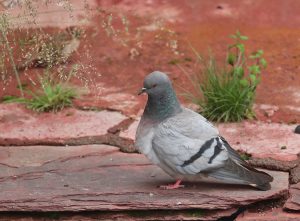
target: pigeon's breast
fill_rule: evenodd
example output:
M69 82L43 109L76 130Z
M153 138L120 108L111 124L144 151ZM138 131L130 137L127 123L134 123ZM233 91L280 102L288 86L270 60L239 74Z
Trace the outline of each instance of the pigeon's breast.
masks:
M152 147L152 142L154 135L154 125L150 125L150 124L142 120L141 121L137 129L135 144L140 153L144 154L151 162L155 164L159 164L159 160L156 155Z

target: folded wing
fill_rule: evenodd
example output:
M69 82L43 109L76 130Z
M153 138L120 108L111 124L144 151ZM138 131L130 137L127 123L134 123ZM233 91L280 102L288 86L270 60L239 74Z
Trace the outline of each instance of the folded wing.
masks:
M197 119L197 114L193 112L194 114L187 114L183 113L168 119L160 124L157 128L152 140L152 147L160 161L163 169L184 175L191 175L204 174L229 183L244 184L248 184L263 190L271 188L269 184L273 179L270 175L252 168L248 163L243 160L235 150L231 148L224 138L220 137L216 128L215 128L201 116ZM190 133L191 125L197 125L193 129L193 133Z

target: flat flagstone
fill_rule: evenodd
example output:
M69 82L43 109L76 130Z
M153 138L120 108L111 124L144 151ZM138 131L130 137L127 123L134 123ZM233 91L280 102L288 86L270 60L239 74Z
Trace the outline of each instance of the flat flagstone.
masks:
M185 209L226 210L264 200L279 198L288 194L288 173L282 172L268 171L274 178L271 191L259 191L250 187L235 185L203 183L186 183L186 188L174 190L163 190L156 187L174 181L160 169L150 163L143 155L121 153L118 148L105 145L90 145L69 147L59 146L47 146L1 147L0 158L0 211L87 211L92 210L115 211L140 210L172 210Z
M86 95L79 99L75 99L74 102L75 106L80 107L100 107L104 109L116 110L128 116L135 116L138 111L140 110L141 106L141 98L138 98L137 95L133 95L128 93L122 92L120 92L120 88L115 88L108 85L102 84L101 95L93 94Z
M271 158L282 161L290 161L297 160L297 156L300 152L300 139L299 135L294 133L295 125L291 125L275 123L253 122L245 121L241 123L236 123L220 124L218 127L221 133L235 149L244 151L250 154L254 157L259 158Z
M290 188L290 196L284 206L285 209L296 211L300 212L300 183L289 186L291 187Z
M184 221L214 221L220 218L229 217L238 210L236 209L228 209L226 210L186 210L157 210L153 211L149 210L141 211L117 211L109 212L97 211L81 213L60 213L56 212L47 214L36 213L32 214L28 214L2 213L0 217L0 221L54 221L94 221L103 220L108 221L112 220L121 221L125 220L128 221L152 221L156 220L171 221L177 220Z
M130 140L133 142L134 142L136 133L136 130L138 126L139 122L139 120L135 120L126 130L120 132L119 136L125 139Z
M25 145L48 144L54 145L77 144L104 143L108 143L109 138L107 135L110 128L114 127L128 118L117 111L84 111L71 108L65 109L57 113L35 113L26 109L23 105L11 104L0 104L0 145Z
M290 181L292 184L299 183L300 181L300 159L299 157L298 165L292 169L291 168L290 175Z
M294 133L293 131L295 127L294 125L290 125L274 123L254 122L244 121L240 123L223 123L216 125L219 129L220 133L230 144L234 149L239 150L246 152L255 158L271 158L280 161L286 161L288 162L297 160L298 156L296 155L300 154L300 136ZM133 140L135 139L135 132L139 123L139 119L138 119L130 125L128 129L120 133L120 136L124 138L124 139Z

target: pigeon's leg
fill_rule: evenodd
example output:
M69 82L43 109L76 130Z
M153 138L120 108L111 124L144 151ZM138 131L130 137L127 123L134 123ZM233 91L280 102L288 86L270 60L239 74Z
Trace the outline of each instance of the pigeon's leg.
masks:
M184 186L185 185L181 185L179 184L183 181L179 179L180 180L178 180L173 184L165 185L161 185L160 188L165 189L172 189L183 188Z

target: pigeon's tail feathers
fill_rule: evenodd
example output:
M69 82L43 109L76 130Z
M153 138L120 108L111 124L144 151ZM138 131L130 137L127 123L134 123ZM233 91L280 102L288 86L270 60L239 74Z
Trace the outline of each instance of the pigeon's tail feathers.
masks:
M241 165L237 163L230 159L228 159L224 167L218 169L214 171L210 171L209 170L208 175L217 179L220 179L226 182L240 184L245 184L250 185L258 189L263 190L269 190L271 187L270 182L274 181L273 180L273 177L266 173L261 171L256 170L256 169L249 166L247 164Z
M254 187L260 190L265 191L272 189L271 188L271 186L269 182L264 184L259 185L255 184L249 184L249 185Z

